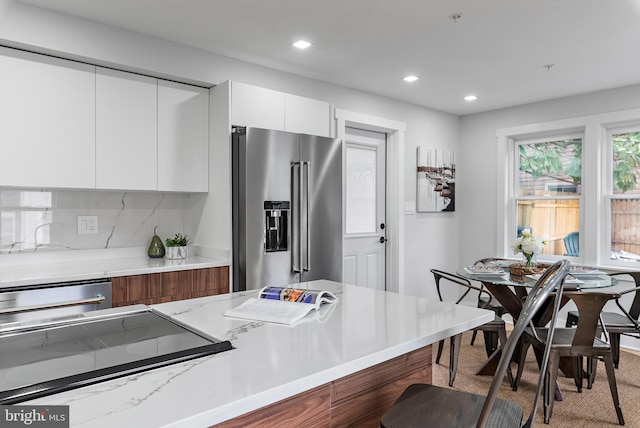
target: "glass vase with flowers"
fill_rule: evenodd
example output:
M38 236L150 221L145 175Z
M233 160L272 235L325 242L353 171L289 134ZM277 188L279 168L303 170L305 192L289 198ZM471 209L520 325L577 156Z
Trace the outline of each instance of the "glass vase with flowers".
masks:
M524 269L535 269L535 258L543 249L547 242L546 237L537 237L533 235L530 229L527 228L522 230L521 235L516 239L512 245L512 248L515 254L522 253L524 258Z

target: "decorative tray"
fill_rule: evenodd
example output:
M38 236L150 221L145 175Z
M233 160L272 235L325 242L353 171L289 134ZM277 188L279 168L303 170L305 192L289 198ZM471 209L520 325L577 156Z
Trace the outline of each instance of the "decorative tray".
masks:
M517 276L523 276L536 274L540 274L546 270L551 265L547 264L541 263L536 264L536 266L527 268L524 263L518 262L520 263L514 263L509 266L510 274Z
M570 268L569 272L570 274L575 276L584 275L596 275L603 274L606 272L601 271L597 268L585 266L576 266L572 265Z
M469 273L480 276L483 275L487 275L491 276L502 275L506 273L501 267L494 265L478 263L472 266L465 267L465 270Z

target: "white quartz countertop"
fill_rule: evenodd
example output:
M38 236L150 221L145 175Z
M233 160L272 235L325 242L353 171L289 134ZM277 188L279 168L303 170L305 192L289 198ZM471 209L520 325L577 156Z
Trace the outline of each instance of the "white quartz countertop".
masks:
M64 254L30 255L16 257L12 259L13 255L5 255L0 264L0 289L4 288L61 282L108 278L113 277L212 267L229 266L228 262L213 258L195 256L180 260L171 260L163 258L148 258L143 250L134 249L115 252L64 252Z
M301 284L300 288L331 290L340 298L338 303L323 306L319 311L290 326L226 318L223 314L227 309L238 305L251 296L257 296L257 290L154 305L155 309L218 339L231 341L235 349L225 352L34 400L22 404L51 405L70 405L71 427L111 428L120 426L153 427L206 427L248 412L385 361L490 321L494 317L493 312L466 306L446 304L431 300L321 280Z

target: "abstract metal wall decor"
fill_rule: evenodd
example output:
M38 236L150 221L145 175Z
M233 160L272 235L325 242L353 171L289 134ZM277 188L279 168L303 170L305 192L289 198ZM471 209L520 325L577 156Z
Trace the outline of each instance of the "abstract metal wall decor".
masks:
M417 185L416 206L417 212L430 212L455 211L455 181L456 175L455 152L444 149L423 147L417 146Z

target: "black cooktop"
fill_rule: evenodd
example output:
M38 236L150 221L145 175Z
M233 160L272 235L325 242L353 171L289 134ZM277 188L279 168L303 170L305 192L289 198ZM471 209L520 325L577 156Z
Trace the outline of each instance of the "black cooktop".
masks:
M129 313L124 312L102 317L92 317L89 313L81 320L38 328L19 329L0 334L0 404L12 404L176 363L233 349L229 341L221 341L204 335L146 308Z

